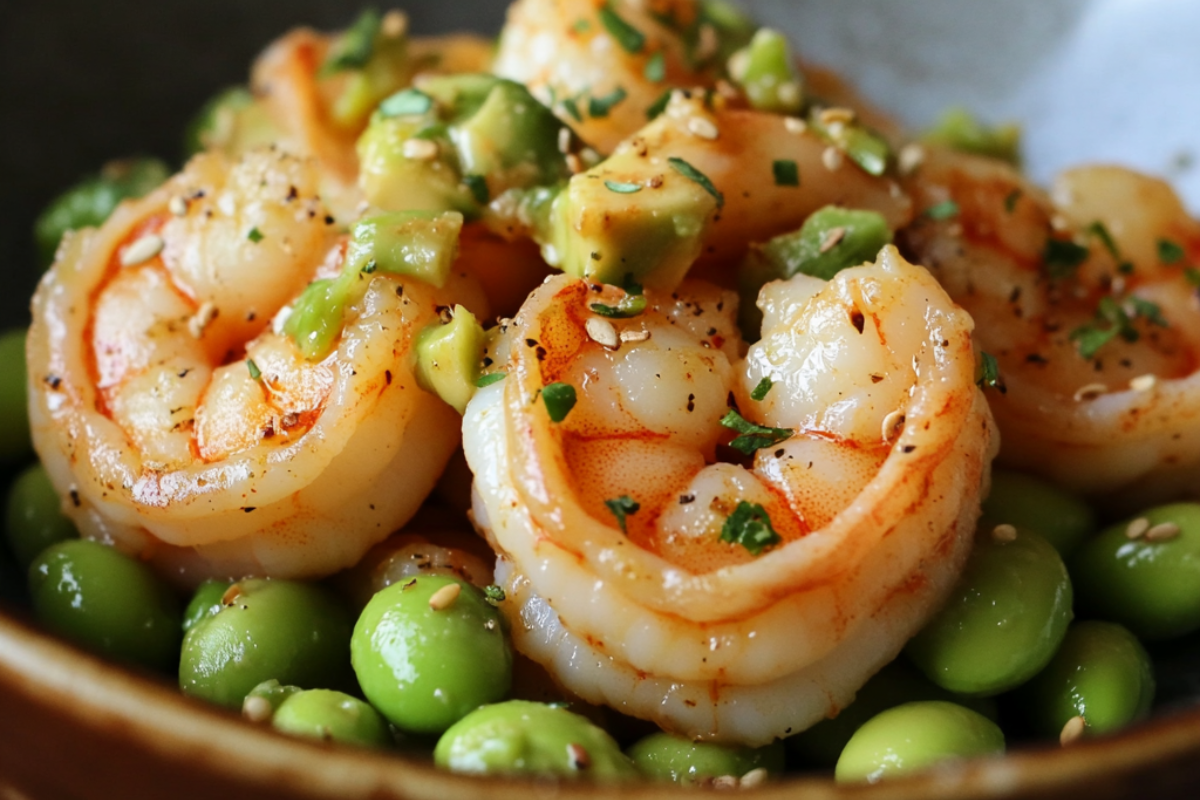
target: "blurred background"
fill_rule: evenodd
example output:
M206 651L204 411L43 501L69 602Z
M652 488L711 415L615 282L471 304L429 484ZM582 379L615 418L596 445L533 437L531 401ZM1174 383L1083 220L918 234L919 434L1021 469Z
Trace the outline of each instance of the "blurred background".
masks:
M1172 179L1200 211L1200 174L1190 166L1200 139L1200 111L1193 99L1200 82L1200 51L1192 41L1200 26L1200 3L1188 0L949 0L744 0L743 5L763 21L789 31L804 58L837 68L876 101L916 128L928 124L946 105L966 105L990 122L1025 121L1027 163L1035 178L1044 181L1064 165L1090 160L1120 161ZM313 0L106 0L0 0L0 259L6 286L0 293L0 321L24 324L37 270L29 231L35 215L60 191L112 158L148 153L178 163L184 126L202 102L223 87L246 81L252 59L270 40L299 23L330 30L346 26L364 5L404 7L417 34L463 29L495 33L504 21L505 0L381 2Z

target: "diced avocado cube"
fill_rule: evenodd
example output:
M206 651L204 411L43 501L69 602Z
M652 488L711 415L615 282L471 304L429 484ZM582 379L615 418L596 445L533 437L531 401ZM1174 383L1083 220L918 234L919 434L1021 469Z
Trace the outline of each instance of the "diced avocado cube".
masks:
M569 179L571 175L565 156L558 148L559 135L564 126L553 113L534 98L524 86L510 81L497 81L475 113L453 129L453 137L458 149L460 168L463 174L488 176L496 194L510 188L526 188L532 185L548 185Z
M798 114L805 103L802 80L786 37L777 31L763 27L756 33L749 46L735 54L730 60L730 71L733 78L743 88L754 109L773 113Z
M346 259L346 274L376 271L413 277L439 288L444 286L457 255L459 237L464 221L462 214L455 212L405 211L382 214L366 218L355 225Z
M1020 148L1021 130L1018 125L1010 124L993 127L983 124L964 108L953 108L945 111L934 126L922 135L922 141L962 152L1004 160L1016 166L1021 165Z
M449 124L458 124L475 115L487 100L495 87L500 84L509 82L496 76L482 73L432 77L420 81L420 89L435 100L440 108L441 118Z
M258 101L247 87L235 86L224 90L208 101L195 116L185 130L184 153L188 157L200 152L213 150L234 155L277 141L280 137L279 131L263 104Z
M377 113L357 144L360 166L359 183L368 202L378 207L392 211L425 210L443 211L456 210L467 212L475 208L474 200L468 187L463 184L456 165L453 145L447 128L438 122L432 113L413 116L388 117ZM409 141L429 142L437 150L434 158L414 157L414 147Z
M308 286L294 305L292 312L284 323L284 332L291 337L307 360L318 361L330 352L343 327L344 310L353 284L345 278L345 272L341 278L316 280Z
M460 305L454 307L453 318L449 323L430 326L419 334L417 340L417 382L427 390L435 393L462 414L477 388L486 337L483 328L471 312Z

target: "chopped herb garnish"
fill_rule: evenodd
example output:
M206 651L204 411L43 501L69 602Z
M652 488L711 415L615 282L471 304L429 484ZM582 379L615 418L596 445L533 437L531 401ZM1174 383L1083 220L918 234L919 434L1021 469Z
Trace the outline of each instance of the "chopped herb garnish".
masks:
M1200 287L1200 269L1193 267L1187 267L1184 272L1186 278L1193 286Z
M374 52L375 41L382 29L382 18L376 9L367 9L360 16L332 47L329 55L321 67L321 75L325 77L341 71L364 68L370 60Z
M495 606L502 602L506 599L506 594L500 586L493 584L483 588L484 600L491 605Z
M611 191L622 194L633 194L641 191L643 187L639 184L635 183L629 183L606 180L604 185Z
M1071 276L1089 255L1089 249L1069 240L1049 238L1042 256L1048 276L1056 280Z
M1134 326L1134 320L1140 317L1157 326L1164 327L1169 326L1157 304L1135 297L1128 298L1124 305L1112 297L1105 296L1099 303L1096 314L1096 321L1080 327L1071 332L1070 339L1076 343L1080 355L1086 359L1092 359L1100 349L1119 336L1129 343L1139 341L1140 333Z
M662 82L666 77L665 60L663 52L659 51L652 56L647 63L644 70L644 75L647 80L654 82Z
M575 388L568 384L557 382L544 387L542 391L542 398L550 418L552 422L558 423L564 420L576 404L577 398Z
M501 381L505 379L508 374L504 372L497 372L493 373L482 375L475 381L475 386L478 388L485 388Z
M1176 242L1163 238L1157 239L1157 251L1160 262L1166 265L1171 265L1177 263L1183 259L1186 254L1184 248Z
M608 32L618 43L625 50L629 53L634 54L640 53L645 44L645 36L636 28L631 25L618 15L609 2L599 9L600 21Z
M1007 388L999 372L998 362L995 357L986 352L981 352L980 372L975 384L981 388L994 388L1002 394L1006 393Z
M365 274L371 274L375 272L378 267L378 263L375 259L371 259L362 267L360 271Z
M380 115L385 118L420 115L428 112L433 106L433 99L428 95L416 89L409 88L392 95L383 101L379 106L378 110Z
M716 199L718 209L723 208L724 202L724 196L712 183L710 179L685 160L677 157L670 157L667 162L677 172L697 184Z
M622 280L621 287L627 294L635 296L641 296L644 292L644 287L635 280L633 273L627 273Z
M634 514L640 509L640 504L627 495L623 495L617 498L603 501L606 506L616 518L617 522L623 533L627 532L627 516Z
M773 385L773 380L769 377L764 377L750 394L751 399L757 401L761 401L766 398Z
M490 200L490 191L486 179L483 175L475 174L468 174L463 177L463 182L471 192L476 201L481 205L487 205Z
M625 100L628 95L626 90L622 87L618 86L614 91L609 94L602 97L593 97L589 99L588 112L591 117L596 118L604 118L608 116L612 108Z
M735 409L730 409L728 413L720 420L720 424L741 434L729 443L731 447L747 455L753 455L757 450L775 445L787 440L794 435L794 431L786 428L774 428L757 425L745 419Z
M1127 301L1132 311L1133 316L1140 317L1157 326L1166 328L1170 325L1162 315L1160 306L1156 303L1134 296L1130 296Z
M1022 190L1018 189L1013 189L1006 197L1004 201L1004 207L1007 213L1012 214L1016 206L1023 194Z
M253 359L247 359L246 364L251 379L257 381L261 379L261 371Z
M647 109L646 114L648 120L654 120L664 112L669 103L674 89L668 89Z
M1107 228L1101 220L1095 220L1087 227L1087 232L1099 240L1108 252L1116 259L1120 260L1120 254L1116 244Z
M773 173L776 186L786 186L795 187L800 185L800 179L798 165L794 160L776 160L773 164Z
M247 239L253 243L257 244L263 240L264 236L257 227L253 227L247 234Z
M720 540L728 543L741 545L754 556L760 555L763 551L780 543L782 539L772 526L766 510L759 504L740 501L732 514L728 516L722 528Z
M1115 326L1108 328L1102 328L1089 324L1075 329L1070 335L1071 341L1075 342L1079 353L1085 359L1092 359L1102 347L1117 336L1118 330Z
M590 304L589 308L599 316L616 319L627 319L641 315L647 307L647 298L640 295L628 294L615 305L596 303Z
M924 215L928 218L937 221L941 221L951 219L957 217L960 213L960 208L958 203L953 200L947 200L936 204L925 210Z
M576 122L583 122L583 117L578 106L577 99L569 97L563 99L561 105Z

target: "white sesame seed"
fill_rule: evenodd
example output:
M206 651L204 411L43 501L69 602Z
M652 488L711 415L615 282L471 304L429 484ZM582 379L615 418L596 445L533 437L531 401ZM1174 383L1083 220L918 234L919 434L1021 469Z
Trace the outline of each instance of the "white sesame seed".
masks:
M242 588L240 583L234 583L227 588L223 594L220 601L222 605L232 605L242 593Z
M136 240L125 248L120 257L120 262L123 267L131 267L139 265L148 261L155 257L163 250L165 243L161 236L154 234L147 234Z
M568 755L572 767L577 770L587 770L591 765L590 753L581 745L576 743L569 743L567 746Z
M808 126L806 121L797 117L785 117L784 122L785 128L788 132L796 134L803 134L807 132Z
M823 152L821 158L823 164L827 170L832 172L840 169L844 162L844 158L842 153L837 147L829 146Z
M703 24L698 33L698 45L695 52L695 59L699 61L703 61L716 54L719 48L720 44L716 29L710 24Z
M609 349L618 349L621 341L613 324L607 320L597 317L589 317L585 324L586 332L592 340Z
M1146 541L1155 542L1159 542L1168 541L1179 536L1181 532L1181 528L1178 524L1171 522L1163 522L1149 528L1145 533L1144 537Z
M402 148L402 152L404 157L410 160L425 161L436 159L439 153L439 147L435 141L424 139L417 139L413 138L405 141Z
M254 695L245 697L242 708L242 713L245 718L251 722L258 723L262 723L270 720L273 715L274 710L271 704L266 698Z
M726 80L721 79L716 82L716 89L718 94L723 97L730 100L739 99L740 93L733 84Z
M191 336L196 339L200 339L206 329L218 315L218 310L212 301L205 301L191 318L188 319L187 324L188 331Z
M558 149L560 153L566 154L570 152L573 135L570 128L564 127L559 130L557 142Z
M712 787L717 790L732 790L738 788L739 783L739 779L732 775L723 775L712 779Z
M591 163L598 163L601 159L599 153L594 149L590 147L585 147L580 154L582 158Z
M882 437L884 442L890 442L895 436L898 430L903 424L905 420L905 415L903 411L895 410L885 416L882 425Z
M1067 746L1077 741L1082 737L1086 724L1084 717L1077 715L1067 721L1062 730L1059 738L1061 746Z
M399 38L407 33L409 25L409 21L407 16L404 12L397 10L391 10L384 15L381 26L381 30L385 37L394 39Z
M708 140L716 140L719 136L719 131L715 124L709 119L702 117L692 117L687 124L687 128L690 133L700 138Z
M1131 521L1128 525L1125 531L1126 537L1131 540L1135 540L1143 536L1149 530L1150 526L1150 521L1142 516Z
M1111 287L1114 294L1119 295L1124 293L1126 288L1127 282L1125 277L1121 275L1113 276Z
M846 130L846 124L840 121L835 121L827 125L826 129L829 135L835 140L843 140Z
M992 531L992 536L995 541L1002 542L1011 542L1016 540L1018 533L1016 527L1010 524L999 524L994 527Z
M447 609L454 605L461 592L461 585L457 583L452 583L444 586L433 593L429 600L429 605L432 610L439 611Z
M188 209L188 203L184 197L177 195L169 199L168 208L169 212L174 216L179 217L183 217L187 215Z
M1076 402L1080 402L1095 399L1107 393L1109 388L1104 384L1098 383L1092 383L1079 388L1075 393L1073 398Z
M1063 214L1054 214L1051 218L1051 224L1053 229L1057 231L1063 231L1070 228L1070 222Z
M828 127L837 124L845 125L854 121L856 117L855 112L851 109L843 107L835 107L822 110L819 115L819 119L822 124Z
M801 92L799 84L793 81L789 81L780 85L777 90L777 96L780 102L787 106L798 106L801 100Z
M747 789L756 787L761 785L767 780L768 774L766 768L759 767L743 775L739 782L740 788Z
M1132 379L1129 384L1131 389L1138 392L1148 392L1154 389L1157 383L1157 377L1152 374L1147 374Z
M641 331L625 331L621 332L619 338L622 343L635 343L647 341L651 338L651 333L646 329Z
M818 251L823 254L837 246L844 238L847 230L843 227L836 227L827 231L822 240Z
M750 53L746 50L736 52L730 59L727 66L729 74L737 81L743 82L746 75L749 69L750 59Z
M578 155L572 154L568 154L566 157L566 162L572 174L579 174L584 172L584 166L582 161Z
M926 151L922 145L915 143L910 143L902 148L898 157L898 165L902 175L910 175L918 169L923 163L926 157Z

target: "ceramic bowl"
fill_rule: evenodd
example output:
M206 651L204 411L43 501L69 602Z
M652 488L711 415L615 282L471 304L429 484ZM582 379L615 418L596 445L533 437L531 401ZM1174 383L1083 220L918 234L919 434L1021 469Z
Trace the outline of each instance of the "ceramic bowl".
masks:
M756 0L747 3L762 18L793 33L805 57L838 68L873 100L911 125L922 125L946 104L965 104L993 120L1026 120L1028 168L1041 180L1067 164L1112 159L1173 178L1195 209L1200 203L1199 178L1188 169L1200 112L1183 100L1200 82L1200 59L1189 35L1200 28L1200 7L1185 0L1061 0L1052 4L1023 0L992 4L937 0L897 4L881 0ZM16 603L0 611L0 800L76 798L254 798L258 800L430 800L615 797L617 790L555 783L468 779L436 771L424 757L359 752L288 739L186 698L165 682L104 663L33 629ZM205 97L224 85L242 81L254 52L288 26L302 22L333 29L354 17L355 3L215 1L147 4L129 0L45 0L35 6L0 6L0 109L0 253L9 289L0 294L0 320L23 325L35 276L27 231L34 215L54 193L110 157L145 152L175 159L182 125ZM798 776L754 791L761 798L1080 798L1195 797L1200 783L1200 643L1185 641L1157 652L1163 705L1153 720L1114 737L1064 747L1018 747L1006 758L949 765L919 777L841 789L823 776ZM430 32L464 27L495 31L504 15L501 0L409 5L416 30ZM641 784L621 789L622 798L668 798L678 790Z

